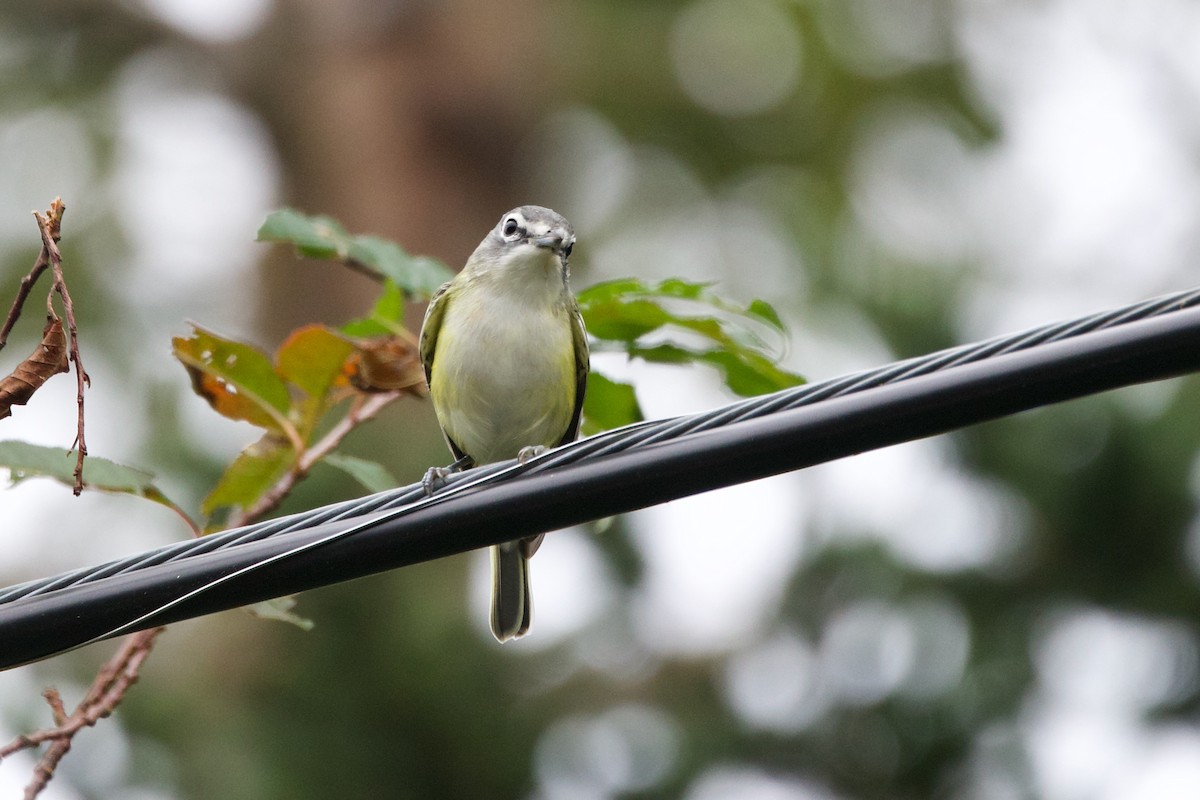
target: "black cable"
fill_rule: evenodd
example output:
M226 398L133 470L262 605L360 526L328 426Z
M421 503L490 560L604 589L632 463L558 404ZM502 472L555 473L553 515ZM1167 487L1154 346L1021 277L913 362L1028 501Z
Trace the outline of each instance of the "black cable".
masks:
M0 667L12 666L116 634L212 612L577 523L935 433L1042 405L1134 383L1200 370L1200 290L1194 290L1067 322L1043 327L737 403L702 414L643 423L553 450L521 467L510 461L450 477L448 490L426 499L419 484L143 553L103 565L16 586L0 592ZM517 480L504 480L519 472L530 473Z
M574 462L579 458L616 452L653 441L661 441L696 430L703 430L732 422L833 397L1040 344L1200 304L1200 289L1186 291L1066 322L1060 322L951 349L816 384L811 384L761 397L752 398L708 412L626 427L561 448L543 457L545 467ZM95 567L90 567L0 590L0 605L9 601L216 550L333 521L409 504L423 497L423 488L412 485L196 539L191 539ZM488 474L499 477L505 465L495 465L471 472L473 477Z

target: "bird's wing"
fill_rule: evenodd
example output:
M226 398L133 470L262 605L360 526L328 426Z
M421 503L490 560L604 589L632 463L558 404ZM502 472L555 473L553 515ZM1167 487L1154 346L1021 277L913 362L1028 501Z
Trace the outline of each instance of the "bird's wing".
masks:
M428 384L431 378L432 367L437 340L442 322L448 303L447 292L452 282L446 282L434 293L426 310L419 338L419 352Z
M569 309L571 322L576 371L576 386L574 411L566 432L559 444L565 444L577 438L584 404L587 380L590 369L590 360L587 334L577 301L571 296Z
M419 352L428 385L431 381L432 369L438 336L449 301L448 290L453 282L446 282L434 293L426 310L419 339ZM467 456L464 452L443 428L442 432L445 440L455 459L460 462Z

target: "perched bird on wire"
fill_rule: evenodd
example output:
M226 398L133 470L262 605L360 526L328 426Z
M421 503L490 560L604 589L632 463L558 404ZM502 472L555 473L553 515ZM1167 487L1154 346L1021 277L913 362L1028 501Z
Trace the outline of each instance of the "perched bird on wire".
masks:
M570 291L568 262L576 238L569 222L552 210L537 206L522 206L505 213L472 254L460 273L435 293L426 312L420 336L420 352L436 416L459 469L513 458L526 459L547 449L574 440L578 433L589 367L587 335L577 302ZM492 547L492 633L501 642L524 635L529 630L531 614L528 562L542 541L540 535ZM427 487L442 471L435 469L427 477Z

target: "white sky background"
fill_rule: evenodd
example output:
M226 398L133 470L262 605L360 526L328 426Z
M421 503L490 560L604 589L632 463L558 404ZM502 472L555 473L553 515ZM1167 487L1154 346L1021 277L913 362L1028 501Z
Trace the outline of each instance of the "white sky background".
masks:
M887 253L948 263L973 258L983 278L962 301L961 338L966 341L1192 285L1200 240L1200 164L1195 157L1200 105L1200 5L1186 0L1049 0L1035 4L958 0L949 31L917 0L845 0L821 31L836 54L858 69L886 75L962 53L970 88L1001 125L998 143L970 145L942 110L917 106L885 109L859 132L856 161L847 179L857 224ZM937 442L922 442L651 509L630 518L648 575L627 613L641 645L664 657L736 650L724 681L729 703L748 725L767 730L817 720L828 703L866 702L894 692L929 691L922 651L941 652L942 682L953 682L967 637L953 607L936 597L910 608L855 607L836 617L818 642L766 627L793 567L826 543L798 531L852 526L918 567L941 572L1004 562L1014 510L998 490L960 476ZM32 135L75 143L59 176L0 159L7 192L0 210L0 243L28 238L32 228L9 226L64 187L115 205L134 247L129 277L178 289L138 298L136 341L166 342L188 318L211 321L234 333L247 306L234 301L226 280L254 263L253 227L278 201L279 172L261 123L205 80L204 71L152 52L129 62L112 96L119 139L116 176L101 184L70 111L35 111L0 123L0 152L11 152ZM791 167L709 188L674 155L625 140L608 122L587 109L564 109L545 122L543 137L559 155L548 169L589 253L585 282L623 275L717 279L731 296L778 298L802 268L776 210L760 199L802 177ZM1066 608L1047 623L1037 651L1038 687L1010 734L1031 749L1037 793L1050 800L1200 797L1200 729L1144 724L1139 714L1172 686L1146 686L1168 661L1177 681L1197 680L1194 642L1165 624ZM671 67L692 101L718 115L753 115L806 90L800 39L778 0L695 0L681 11L668 48ZM11 529L0 540L0 562L30 578L169 541L178 533L168 515L137 501L98 497L65 504L61 487L33 483L0 493L0 515ZM670 758L671 726L651 710L625 709L621 714L576 720L548 732L538 752L542 796L605 796L634 786ZM538 630L529 645L545 647L615 612L611 580L588 535L578 531L550 538L534 563ZM790 365L817 380L891 359L868 323L847 309L806 309L802 296L779 304L794 336ZM729 401L710 375L596 360L601 369L633 376L651 417L700 410ZM270 0L145 0L152 12L200 39L217 42L244 36L266 17ZM88 397L93 451L120 459L143 436L137 394L105 383L102 360L87 363L97 383ZM823 789L729 765L713 768L687 796L791 800L830 797ZM653 763L564 774L554 755L600 739L617 750L648 725L659 732ZM18 415L24 431L37 429L73 400L73 388L60 378ZM200 409L190 421L218 453L233 454L247 436ZM982 740L973 764L981 797L1004 797L1003 762ZM722 35L731 14L760 27L753 47ZM138 367L145 376L177 372L164 344ZM18 535L46 528L52 508L56 542ZM75 797L69 780L58 780L45 797ZM69 225L87 220L85 201L69 210ZM47 444L70 441L70 432L49 428ZM120 537L88 535L107 520ZM37 699L37 691L3 691L0 697ZM947 636L926 642L930 619ZM735 69L749 57L762 69ZM786 698L787 716L769 701Z

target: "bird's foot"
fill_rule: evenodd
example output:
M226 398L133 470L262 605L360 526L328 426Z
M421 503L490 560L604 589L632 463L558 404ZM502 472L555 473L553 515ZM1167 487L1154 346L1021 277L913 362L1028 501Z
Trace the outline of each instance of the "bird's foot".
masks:
M522 448L519 452L517 458L519 464L524 465L530 460L545 453L549 448L543 445L532 445Z
M435 492L444 487L446 478L455 471L452 467L431 467L426 472L421 481L424 492L427 497L432 496Z
M473 463L469 456L464 455L447 467L432 467L427 470L421 481L426 497L431 496L437 491L444 487L446 480L450 475L471 467Z

